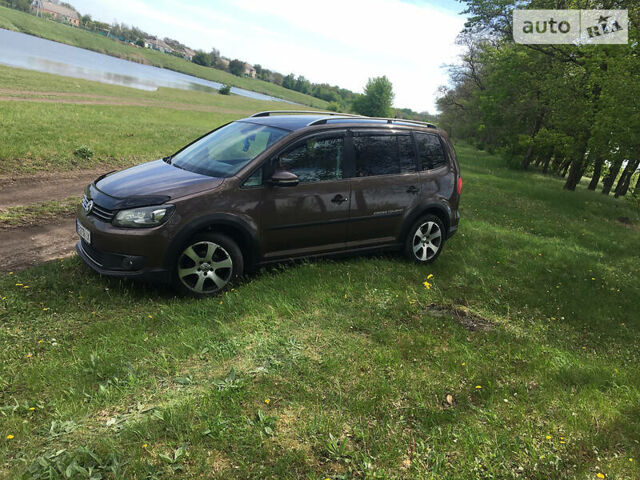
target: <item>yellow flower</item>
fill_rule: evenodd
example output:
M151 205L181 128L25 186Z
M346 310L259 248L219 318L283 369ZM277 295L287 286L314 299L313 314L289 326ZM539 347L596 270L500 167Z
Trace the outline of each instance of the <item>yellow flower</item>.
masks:
M43 310L43 311L47 311L50 309L48 307L44 307Z
M22 287L25 289L28 289L30 287L26 285Z
M477 385L476 384L475 389L482 389L482 386L481 385Z
M145 449L149 446L147 445L146 443L142 445L142 448Z
M263 401L267 404L270 404L270 400L271 399L267 398Z
M633 462L633 458L629 458L629 462Z
M591 280L596 280L595 277L592 277ZM604 478L604 477L603 476L603 478Z
M560 444L565 444L565 441L560 441Z
M461 366L462 364L462 366L466 366L466 362L462 362Z
M29 352L26 356L26 358L31 358L33 356L31 352Z
M23 286L23 284L21 283L17 283L14 285L19 286Z
M427 281L423 282L423 284L428 291L431 288L432 284Z
M13 275L15 273L11 271L10 273L9 271L9 275Z
M149 320L150 319L153 319L153 316L152 315L148 315Z
M348 298L348 294L346 292L344 295L345 300L346 299Z
M601 473L597 473L596 476L597 478L604 479L605 477L605 475Z
M223 301L220 301L219 304L222 305L223 303Z
M5 437L9 440L10 440L14 438L14 435L10 434Z
M40 344L44 342L44 341L45 340L41 339L36 343Z
M35 408L34 407L30 407L29 410L31 411L35 411Z
M552 438L550 435L546 435L545 439L546 438L548 440Z
M427 280L431 279L434 275L433 274L429 274L426 278Z

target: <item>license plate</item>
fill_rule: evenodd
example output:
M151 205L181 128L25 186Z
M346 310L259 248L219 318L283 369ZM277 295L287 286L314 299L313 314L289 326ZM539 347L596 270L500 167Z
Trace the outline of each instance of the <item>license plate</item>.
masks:
M91 232L85 227L77 220L76 221L76 230L78 234L87 244L91 244Z

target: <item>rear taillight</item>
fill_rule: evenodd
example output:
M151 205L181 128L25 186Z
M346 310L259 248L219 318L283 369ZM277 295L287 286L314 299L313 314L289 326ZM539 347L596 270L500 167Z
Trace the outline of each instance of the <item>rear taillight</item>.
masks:
M459 196L461 194L462 186L462 178L460 177L458 177L457 186L457 192Z

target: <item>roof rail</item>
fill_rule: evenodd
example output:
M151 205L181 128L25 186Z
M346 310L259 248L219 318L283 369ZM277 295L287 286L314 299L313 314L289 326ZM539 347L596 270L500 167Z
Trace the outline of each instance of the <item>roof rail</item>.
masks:
M389 124L393 124L395 122L413 124L424 126L431 128L437 128L437 126L432 123L406 119L397 118L375 117L358 116L356 115L341 114L339 118L325 118L316 120L309 123L308 126L324 124L328 123L329 120L343 120L347 121L353 119L351 118L356 117L360 120L385 121Z
M258 117L265 117L270 116L276 114L316 114L336 116L355 117L361 117L361 115L350 114L342 113L327 111L314 111L292 110L275 110L273 111L265 111L256 113L251 116L251 118Z

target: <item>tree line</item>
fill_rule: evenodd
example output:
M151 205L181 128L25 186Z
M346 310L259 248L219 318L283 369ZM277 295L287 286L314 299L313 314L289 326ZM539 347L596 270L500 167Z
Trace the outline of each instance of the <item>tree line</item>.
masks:
M559 3L555 0L460 0L465 4L468 21L457 41L465 48L460 63L450 67L450 85L441 88L437 104L441 113L438 121L452 136L468 139L481 148L501 152L508 163L525 170L538 167L543 173L558 175L565 178L564 189L574 190L584 176L590 177L588 188L592 190L601 189L602 193L623 196L630 191L640 194L640 176L637 172L640 165L640 51L639 45L640 3L636 0L570 0ZM517 45L513 40L512 10L518 8L541 9L629 9L629 45Z

